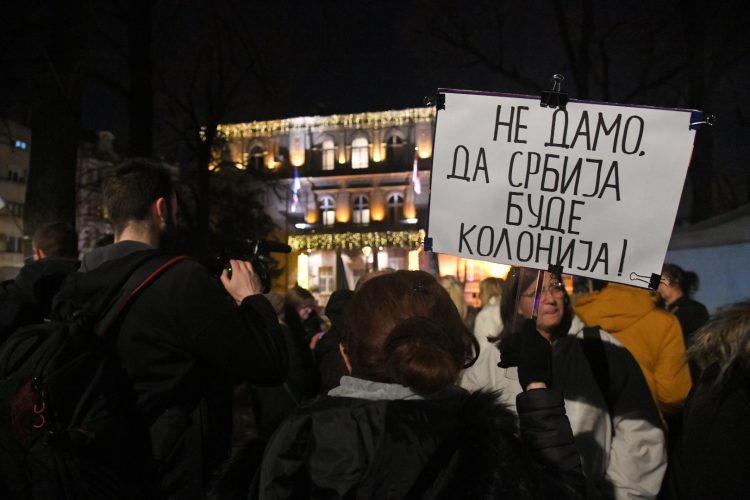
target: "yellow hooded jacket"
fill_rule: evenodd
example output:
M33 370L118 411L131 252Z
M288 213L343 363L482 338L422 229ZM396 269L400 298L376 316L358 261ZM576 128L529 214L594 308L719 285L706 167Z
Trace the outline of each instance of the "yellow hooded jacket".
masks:
M577 315L589 326L598 326L612 335L628 349L640 366L657 406L662 413L671 414L681 410L692 384L689 369L685 359L685 345L680 325L676 317L658 308L647 290L614 283L609 283L603 290L578 297L574 307Z

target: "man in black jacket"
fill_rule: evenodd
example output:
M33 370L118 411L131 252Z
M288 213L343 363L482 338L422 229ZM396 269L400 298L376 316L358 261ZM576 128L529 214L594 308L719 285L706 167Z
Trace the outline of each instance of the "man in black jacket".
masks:
M179 263L141 292L122 321L117 342L117 351L127 376L133 386L140 423L149 427L153 460L163 493L169 498L194 498L204 495L218 466L229 454L232 419L231 402L233 377L243 378L254 384L281 384L286 378L287 362L283 341L274 309L261 293L261 285L249 262L231 260L232 274L224 272L220 283L195 261L187 260ZM176 199L169 172L161 166L144 160L133 160L118 169L106 182L105 199L110 220L115 229L115 243L90 252L82 261L81 271L95 273L98 266L143 250L168 247L173 238L176 221Z
M0 283L0 344L13 332L20 327L31 324L40 323L49 316L53 297L59 291L62 281L79 267L78 259L77 235L74 229L62 222L52 222L44 225L35 232L32 242L34 252L33 259L22 268L14 279Z

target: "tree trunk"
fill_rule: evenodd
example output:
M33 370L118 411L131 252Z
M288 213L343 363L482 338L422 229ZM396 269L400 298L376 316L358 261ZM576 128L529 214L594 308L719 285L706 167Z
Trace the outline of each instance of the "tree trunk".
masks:
M82 90L90 5L84 1L73 4L51 2L44 21L45 31L39 30L42 55L46 60L35 73L32 108L33 120L29 171L24 218L24 231L29 236L44 223L60 220L75 226L77 145L79 128Z
M153 67L151 49L151 21L154 1L149 0L131 1L129 20L129 75L130 79L129 106L130 113L129 122L129 151L132 156L151 157L153 150L153 133L154 111L153 82L152 83Z

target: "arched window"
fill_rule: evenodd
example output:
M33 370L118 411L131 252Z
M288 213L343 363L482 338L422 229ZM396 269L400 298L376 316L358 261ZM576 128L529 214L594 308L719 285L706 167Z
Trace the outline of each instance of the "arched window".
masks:
M322 144L322 170L333 170L335 165L335 145L334 141L330 139L325 139Z
M357 169L368 168L369 152L368 140L364 137L357 137L352 141L351 156L351 160L352 168Z
M369 200L366 195L361 194L356 196L353 201L353 223L358 224L368 224L370 221L370 215Z
M258 145L254 145L250 150L248 156L247 163L248 171L253 172L260 172L263 170L264 162L264 157L265 153L263 148Z
M334 224L335 220L335 202L333 196L321 196L319 199L319 204L321 212L321 221L324 226L330 226Z
M387 206L388 220L393 221L400 221L403 217L403 207L404 199L402 195L397 193L389 195L387 199Z

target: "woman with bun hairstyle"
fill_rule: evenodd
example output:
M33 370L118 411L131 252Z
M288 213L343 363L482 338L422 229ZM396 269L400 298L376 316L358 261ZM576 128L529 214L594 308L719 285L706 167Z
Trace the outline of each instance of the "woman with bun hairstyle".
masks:
M520 437L516 418L497 402L495 394L480 392L471 394L455 385L461 370L475 358L476 341L465 326L447 293L432 275L419 271L399 271L368 280L353 296L341 350L351 375L342 377L340 386L299 408L281 426L269 444L251 496L263 499L308 498L400 499L405 498L580 498L584 480L560 394L546 388L545 370L537 370L539 363L531 362L522 366L526 391L519 393ZM549 365L551 357L547 342L532 328L525 344L526 359L541 360L541 366Z
M663 302L666 310L676 316L682 329L686 346L691 346L693 335L697 330L708 322L709 316L707 309L703 304L692 299L692 294L698 289L699 279L695 272L684 270L675 264L668 263L663 266L661 283L656 291Z

